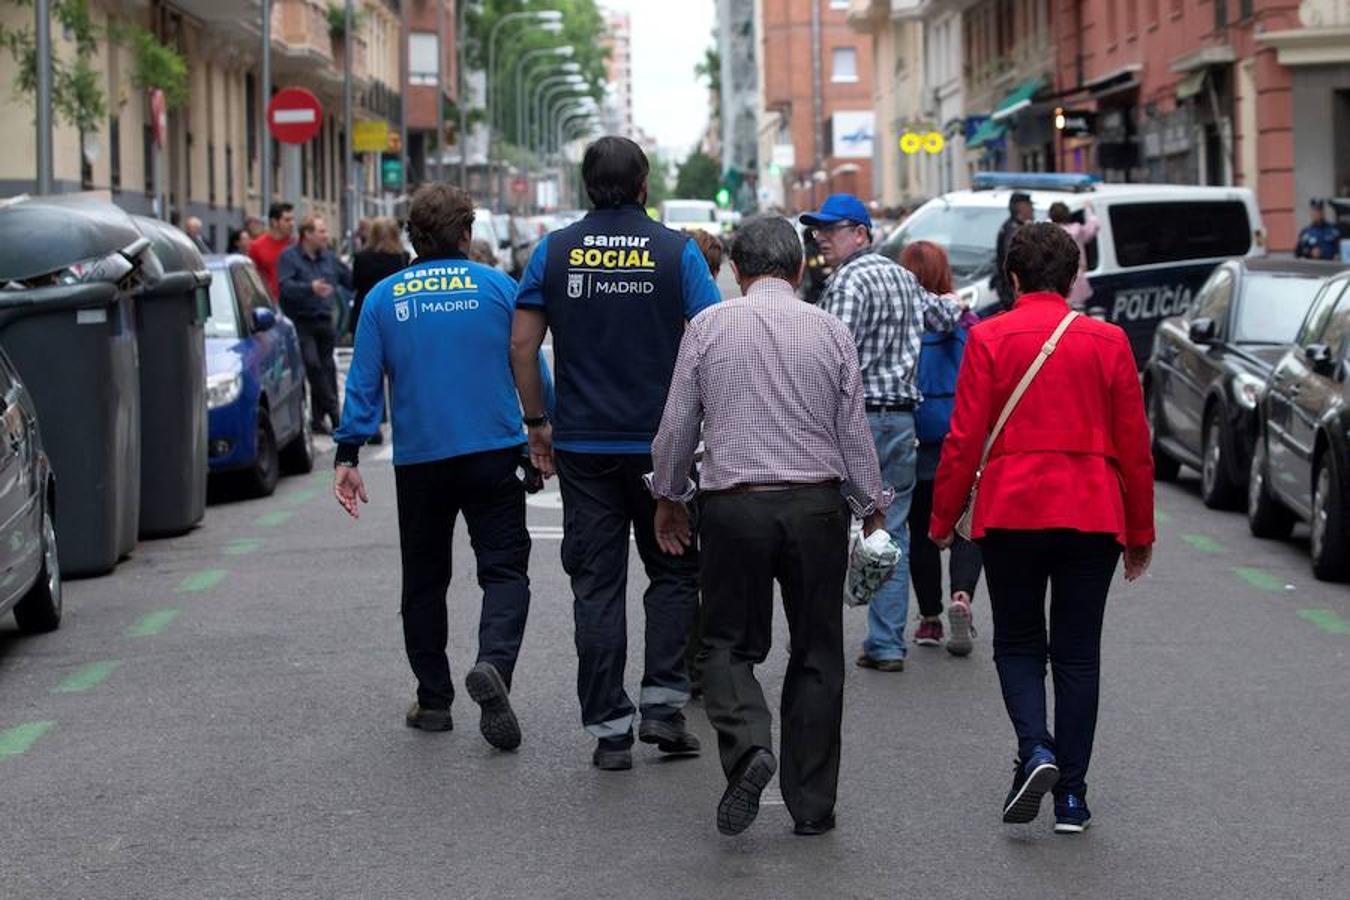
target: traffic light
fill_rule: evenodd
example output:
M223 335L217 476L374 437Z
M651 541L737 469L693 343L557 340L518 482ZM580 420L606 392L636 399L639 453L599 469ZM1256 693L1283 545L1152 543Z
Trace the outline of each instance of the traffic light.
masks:
M722 187L717 192L715 196L715 202L719 207L724 209L730 206L731 198L731 193L726 187Z

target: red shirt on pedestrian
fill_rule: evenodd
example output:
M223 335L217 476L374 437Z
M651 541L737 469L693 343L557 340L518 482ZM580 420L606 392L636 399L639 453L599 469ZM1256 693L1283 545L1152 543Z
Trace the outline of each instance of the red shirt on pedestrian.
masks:
M279 301L278 263L281 254L293 243L293 239L279 240L269 232L251 242L249 249L249 255L266 282L274 301Z
M1074 320L1053 354L1031 384L994 445L979 486L972 533L977 539L992 529L1025 530L1060 529L1113 534L1124 547L1147 547L1155 541L1153 461L1142 392L1130 343L1122 328L1087 317ZM930 534L937 540L950 536L969 496L986 439L1018 382L1069 309L1065 299L1057 293L1032 293L1019 296L1012 310L981 323L970 331L957 386L951 429L943 448L935 489Z

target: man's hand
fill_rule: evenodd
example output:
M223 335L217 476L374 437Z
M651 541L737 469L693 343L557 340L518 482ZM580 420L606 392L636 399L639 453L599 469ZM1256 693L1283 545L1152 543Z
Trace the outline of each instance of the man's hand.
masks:
M531 462L540 472L544 478L552 478L556 471L553 456L552 433L552 427L550 423L528 428L528 448Z
M334 486L334 495L341 507L354 519L359 519L358 497L361 504L370 502L359 469L353 466L339 466L335 469Z
M939 539L935 538L930 538L936 547L944 551L949 549L954 545L956 533L952 532Z
M877 530L885 529L885 516L883 511L876 511L869 516L864 520L863 527L864 537L869 536Z
M1154 549L1150 546L1144 546L1127 548L1124 554L1124 561L1125 577L1128 582L1134 582L1143 576L1149 569Z
M658 545L665 554L681 557L692 542L692 535L688 508L682 503L660 497L657 502L654 526Z
M329 283L321 279L315 279L311 284L311 288L316 295L322 298L326 298L332 294L334 289Z

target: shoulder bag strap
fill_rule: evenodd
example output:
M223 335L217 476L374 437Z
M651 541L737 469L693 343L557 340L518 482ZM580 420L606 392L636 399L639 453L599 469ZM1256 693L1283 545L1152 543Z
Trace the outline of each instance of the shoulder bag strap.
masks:
M1037 357L1029 367L1007 401L993 429L986 440L979 469L982 471L986 466L993 446L1007 422L1028 388L1046 362L1055 351L1060 340L1079 313L1071 310L1064 318L1043 346Z

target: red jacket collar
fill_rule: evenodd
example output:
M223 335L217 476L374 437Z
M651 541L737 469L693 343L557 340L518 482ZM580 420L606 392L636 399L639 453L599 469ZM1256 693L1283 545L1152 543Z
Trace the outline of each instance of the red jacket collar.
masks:
M1067 308L1067 300L1061 295L1054 292L1034 292L1021 295L1015 300L1014 309L1019 309L1025 306L1036 304L1055 304Z

